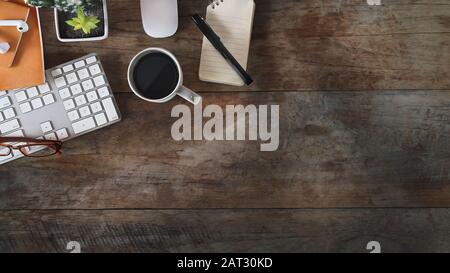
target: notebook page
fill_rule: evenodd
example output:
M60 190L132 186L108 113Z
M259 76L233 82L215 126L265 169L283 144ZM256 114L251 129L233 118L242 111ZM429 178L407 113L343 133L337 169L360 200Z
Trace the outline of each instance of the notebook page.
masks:
M246 70L247 65L255 7L254 0L225 0L215 7L209 6L207 10L206 20L208 23L218 35L225 46L241 65ZM241 86L245 84L233 68L204 36L203 43L199 74L200 80L211 82Z

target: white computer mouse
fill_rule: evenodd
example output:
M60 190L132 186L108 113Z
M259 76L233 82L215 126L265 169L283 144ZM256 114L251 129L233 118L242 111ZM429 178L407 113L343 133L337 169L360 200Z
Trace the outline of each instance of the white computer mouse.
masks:
M163 38L171 36L175 34L178 28L178 13L177 0L140 0L141 6L142 19L145 32L150 36L156 38Z

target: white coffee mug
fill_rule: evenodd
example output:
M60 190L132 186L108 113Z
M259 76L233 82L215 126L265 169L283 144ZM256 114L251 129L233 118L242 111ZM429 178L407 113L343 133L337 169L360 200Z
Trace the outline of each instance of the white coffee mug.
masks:
M136 55L132 60L128 68L128 82L130 87L135 94L140 98L146 101L157 103L163 103L167 102L172 99L177 95L194 104L194 105L198 104L201 100L201 96L200 96L191 90L183 86L183 75L182 70L180 64L174 55L170 52L164 49L160 48L147 48ZM138 62L145 56L154 53L162 53L166 55L172 59L176 65L178 69L179 77L178 82L176 86L172 92L168 96L158 99L150 99L142 95L142 94L135 85L134 81L134 77L133 73ZM151 71L148 72L151 73Z

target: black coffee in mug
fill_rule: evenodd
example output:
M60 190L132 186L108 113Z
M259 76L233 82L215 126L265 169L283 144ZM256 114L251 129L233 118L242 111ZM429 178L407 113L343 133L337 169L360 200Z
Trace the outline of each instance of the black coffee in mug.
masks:
M135 88L146 98L156 100L164 98L170 95L174 91L178 84L180 75L177 65L172 58L165 54L157 52L149 53L142 57L136 64L134 68L133 77Z
M193 91L183 85L183 74L179 63L175 56L167 50L160 48L147 48L138 53L131 61L128 67L128 71L127 76L129 85L132 91L140 98L146 101L157 103L164 103L169 101L178 96L186 100L195 105L201 103L201 97Z

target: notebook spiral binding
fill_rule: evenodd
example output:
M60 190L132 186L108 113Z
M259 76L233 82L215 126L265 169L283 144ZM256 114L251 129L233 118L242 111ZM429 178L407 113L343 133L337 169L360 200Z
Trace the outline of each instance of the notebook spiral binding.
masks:
M209 4L213 9L219 6L220 4L221 3L222 3L226 0L208 0Z

